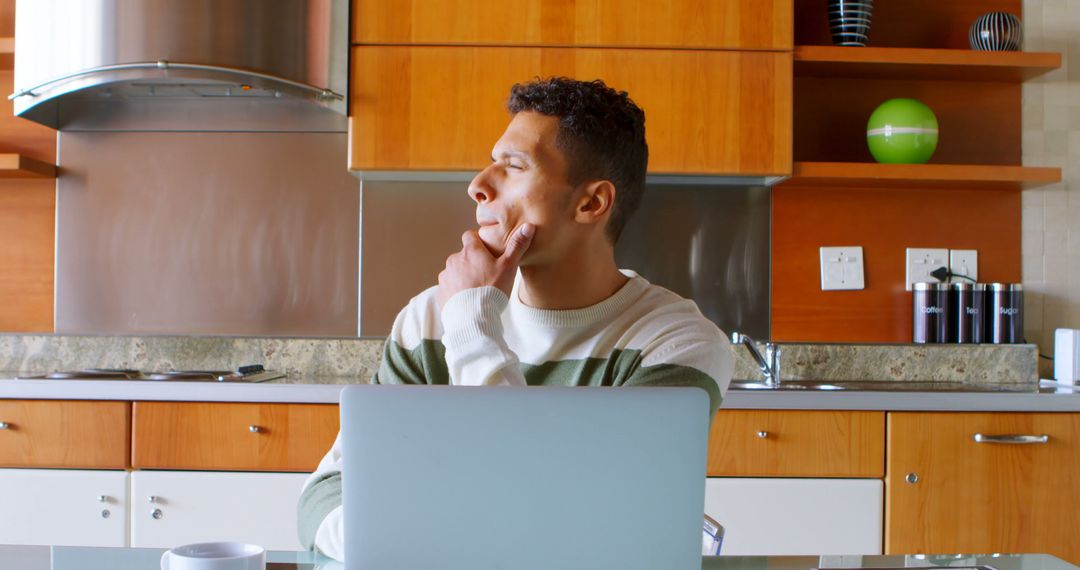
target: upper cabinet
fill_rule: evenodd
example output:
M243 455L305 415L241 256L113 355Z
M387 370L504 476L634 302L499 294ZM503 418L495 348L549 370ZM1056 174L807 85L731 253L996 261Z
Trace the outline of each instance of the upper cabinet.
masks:
M792 166L793 0L678 0L671 2L635 0L354 0L350 100L350 169L364 171L474 171L488 165L491 149L510 119L505 103L512 85L539 77L566 76L584 80L601 79L616 89L625 90L646 113L646 134L650 151L649 172L659 174L789 176Z
M352 55L350 139L350 169L359 170L477 170L489 163L491 149L510 119L505 105L511 85L534 78L561 75L584 79L601 78L611 86L626 91L646 112L646 135L650 150L649 171L655 173L755 175L784 175L791 171L791 111L792 53L713 50L400 46L355 46Z
M792 0L680 0L672 2L658 2L651 0L507 0L496 2L481 0L355 0L353 10L353 42L358 44L497 45L535 46L633 47L762 50L790 50L792 46Z

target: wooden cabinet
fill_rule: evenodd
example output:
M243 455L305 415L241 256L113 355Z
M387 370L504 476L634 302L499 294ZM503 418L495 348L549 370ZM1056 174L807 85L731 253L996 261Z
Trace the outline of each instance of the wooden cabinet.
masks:
M297 532L296 506L307 474L167 472L134 472L132 476L131 546L143 548L167 548L180 544L224 540L231 540L257 544L271 550L301 550Z
M883 485L881 479L729 478L709 478L706 483L705 513L724 525L726 530L722 551L723 555L810 555L833 554L881 554L883 507Z
M723 551L724 555L880 554L881 545L885 412L844 411L720 410L713 419L710 437L705 512L727 527Z
M0 467L44 467L106 469L123 469L128 466L130 434L130 403L123 402L30 400L0 400Z
M885 412L847 411L721 410L715 416L712 424L708 462L708 476L761 477L850 477L881 478L884 474L884 448Z
M1080 544L1075 537L1080 518L1080 414L1050 413L890 413L888 432L888 467L886 483L886 553L997 552L1049 553L1076 564L1080 562ZM1045 443L1013 443L975 442L976 433L985 436L1047 436Z
M0 102L0 269L0 300L0 332L28 332L51 333L53 329L53 315L56 197L55 168L57 134L55 130L14 115L13 102L4 97ZM15 0L0 0L0 92L13 94L14 24Z
M238 470L249 471L284 471L311 472L332 444L338 432L339 414L337 405L162 402L136 402L134 408L132 466L142 469Z
M86 471L74 470L0 469L0 539L4 544L21 545L25 544L115 547L127 546L128 473L123 471Z
M350 131L350 168L354 170L479 170L490 162L490 150L510 120L505 105L511 85L541 76L563 75L584 79L600 78L615 88L626 90L645 111L651 173L731 174L736 175L786 175L791 171L791 109L792 57L791 53L675 50L495 47L359 46L353 48Z
M353 5L353 42L360 44L451 44L640 47L672 47L791 50L793 40L792 0L680 0L673 2L657 2L650 0L509 0L498 2L478 0L354 0Z

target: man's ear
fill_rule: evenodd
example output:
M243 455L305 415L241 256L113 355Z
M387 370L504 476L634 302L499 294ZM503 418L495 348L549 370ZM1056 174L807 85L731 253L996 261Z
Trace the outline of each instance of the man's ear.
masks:
M604 220L613 207L616 193L614 185L609 180L599 180L587 183L578 202L575 214L575 221L588 224L597 223Z

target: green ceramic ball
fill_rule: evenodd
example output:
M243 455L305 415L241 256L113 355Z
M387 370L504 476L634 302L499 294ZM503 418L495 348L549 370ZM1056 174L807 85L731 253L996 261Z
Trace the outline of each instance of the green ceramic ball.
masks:
M867 126L867 141L870 152L879 163L912 164L926 163L935 152L938 140L938 123L935 115L930 108L920 101L908 98L896 98L884 102L871 114Z

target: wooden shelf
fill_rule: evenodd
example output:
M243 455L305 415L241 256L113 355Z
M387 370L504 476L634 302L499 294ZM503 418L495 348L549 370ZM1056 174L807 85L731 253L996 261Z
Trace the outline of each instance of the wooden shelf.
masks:
M894 79L1022 82L1061 67L1061 53L1033 52L986 52L957 49L927 49L818 46L796 46L794 53L794 70L796 76L817 77L844 77L874 79Z
M793 170L793 177L782 183L786 186L898 188L1017 190L1031 188L1061 182L1061 169L1054 167L1038 167L981 165L917 164L840 163L830 162L795 162Z
M0 70L9 70L13 69L13 62L15 42L14 37L0 37Z
M56 169L55 165L51 164L35 159L12 153L0 153L0 178L8 179L17 178L56 178Z

